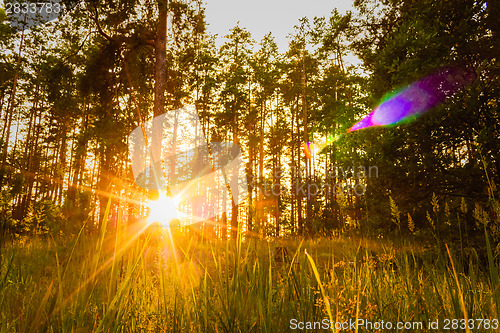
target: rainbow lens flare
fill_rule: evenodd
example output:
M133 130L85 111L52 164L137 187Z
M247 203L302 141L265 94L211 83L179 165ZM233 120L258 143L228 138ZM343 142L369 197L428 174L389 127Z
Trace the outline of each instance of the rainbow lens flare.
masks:
M391 94L378 106L369 114L360 121L351 127L347 132L350 132L369 127L391 125L412 121L422 114L444 102L448 98L467 85L473 82L476 77L475 72L467 69L456 67L445 67L420 80L415 82L408 87L400 91Z
M328 134L325 142L317 142L313 143L313 142L302 143L302 150L304 154L307 159L311 159L312 158L323 151L323 149L334 142L338 141L342 135L336 135Z
M311 159L314 155L314 144L310 142L308 142L302 144L302 149L307 159Z

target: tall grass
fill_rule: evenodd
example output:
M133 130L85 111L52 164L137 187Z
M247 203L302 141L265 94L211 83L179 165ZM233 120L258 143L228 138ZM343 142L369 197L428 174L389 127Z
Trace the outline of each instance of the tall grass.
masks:
M456 258L454 248L449 248L446 256L437 261L417 244L393 245L385 241L342 236L328 239L281 241L280 246L286 246L290 252L289 260L279 261L273 257L274 243L255 239L215 240L203 242L163 229L142 233L143 226L123 226L118 218L116 230L109 227L109 204L98 235L87 235L82 232L74 239L42 239L19 240L6 247L0 271L0 332L80 332L97 331L102 332L175 331L198 332L281 332L290 330L290 321L307 322L330 320L337 322L360 319L389 322L410 321L427 323L436 319L455 318L499 318L499 276L487 232L488 266L484 272L477 261L471 256L466 265Z

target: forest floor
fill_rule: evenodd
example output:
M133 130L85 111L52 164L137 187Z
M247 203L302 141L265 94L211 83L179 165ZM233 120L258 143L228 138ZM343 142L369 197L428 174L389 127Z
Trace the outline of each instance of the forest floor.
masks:
M269 241L251 238L234 240L202 240L160 230L137 237L129 230L108 231L93 235L80 234L71 238L20 238L5 245L1 253L0 280L0 332L30 332L34 331L65 332L115 331L124 332L150 331L227 332L277 332L303 330L317 331L330 330L354 331L357 322L359 331L448 331L496 331L500 309L499 276L490 248L486 245L486 264L474 250L443 246L441 251L424 241L410 240L392 240L343 234L332 237L305 240L297 238Z

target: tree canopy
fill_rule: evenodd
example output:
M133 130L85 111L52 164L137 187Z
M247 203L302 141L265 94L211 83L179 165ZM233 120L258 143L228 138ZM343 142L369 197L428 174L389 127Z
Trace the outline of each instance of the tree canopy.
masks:
M322 17L302 18L291 33L288 49L280 53L271 31L260 41L254 41L249 31L241 26L230 27L222 45L218 48L206 22L203 1L131 0L109 1L85 0L56 20L26 29L12 28L4 11L0 10L0 123L2 127L0 183L0 216L3 229L18 233L35 231L74 233L85 223L90 232L101 224L108 199L112 197L112 215L124 208L127 223L132 223L147 214L141 203L149 195L134 182L127 150L127 138L133 129L154 117L186 105L196 106L206 142L228 141L241 146L248 185L248 197L243 204L235 205L228 196L228 209L209 226L221 237L227 236L226 227L266 237L328 233L336 229L351 228L372 229L394 227L385 217L394 203L422 229L432 228L425 216L433 209L433 198L448 198L451 212L459 212L462 201L482 206L492 217L498 212L498 187L500 182L499 55L499 22L496 2L472 0L386 0L355 0L355 12L342 15L336 9ZM393 93L445 66L459 66L475 73L476 80L415 121L394 126L382 126L346 133L350 127ZM359 67L349 65L346 58L354 53L363 62ZM316 152L308 151L308 142L316 145ZM474 229L472 217L468 216L470 230Z

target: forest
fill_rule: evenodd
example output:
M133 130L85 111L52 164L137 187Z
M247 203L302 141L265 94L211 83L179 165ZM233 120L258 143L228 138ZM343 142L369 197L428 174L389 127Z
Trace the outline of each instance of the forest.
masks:
M4 0L0 19L0 331L88 332L93 331L187 331L232 332L340 329L334 324L353 319L422 322L426 331L452 329L457 331L496 330L500 308L500 191L500 80L500 5L494 0L353 0L353 10L341 15L332 0L331 12L321 17L302 17L288 35L288 48L281 52L271 31L259 41L242 25L228 27L225 37L211 34L202 0L81 0L22 1ZM175 123L171 155L165 155L155 125ZM199 197L217 208L209 213ZM353 56L360 59L358 66L350 63ZM437 329L432 326L433 320L441 320ZM29 17L31 10L44 14Z

